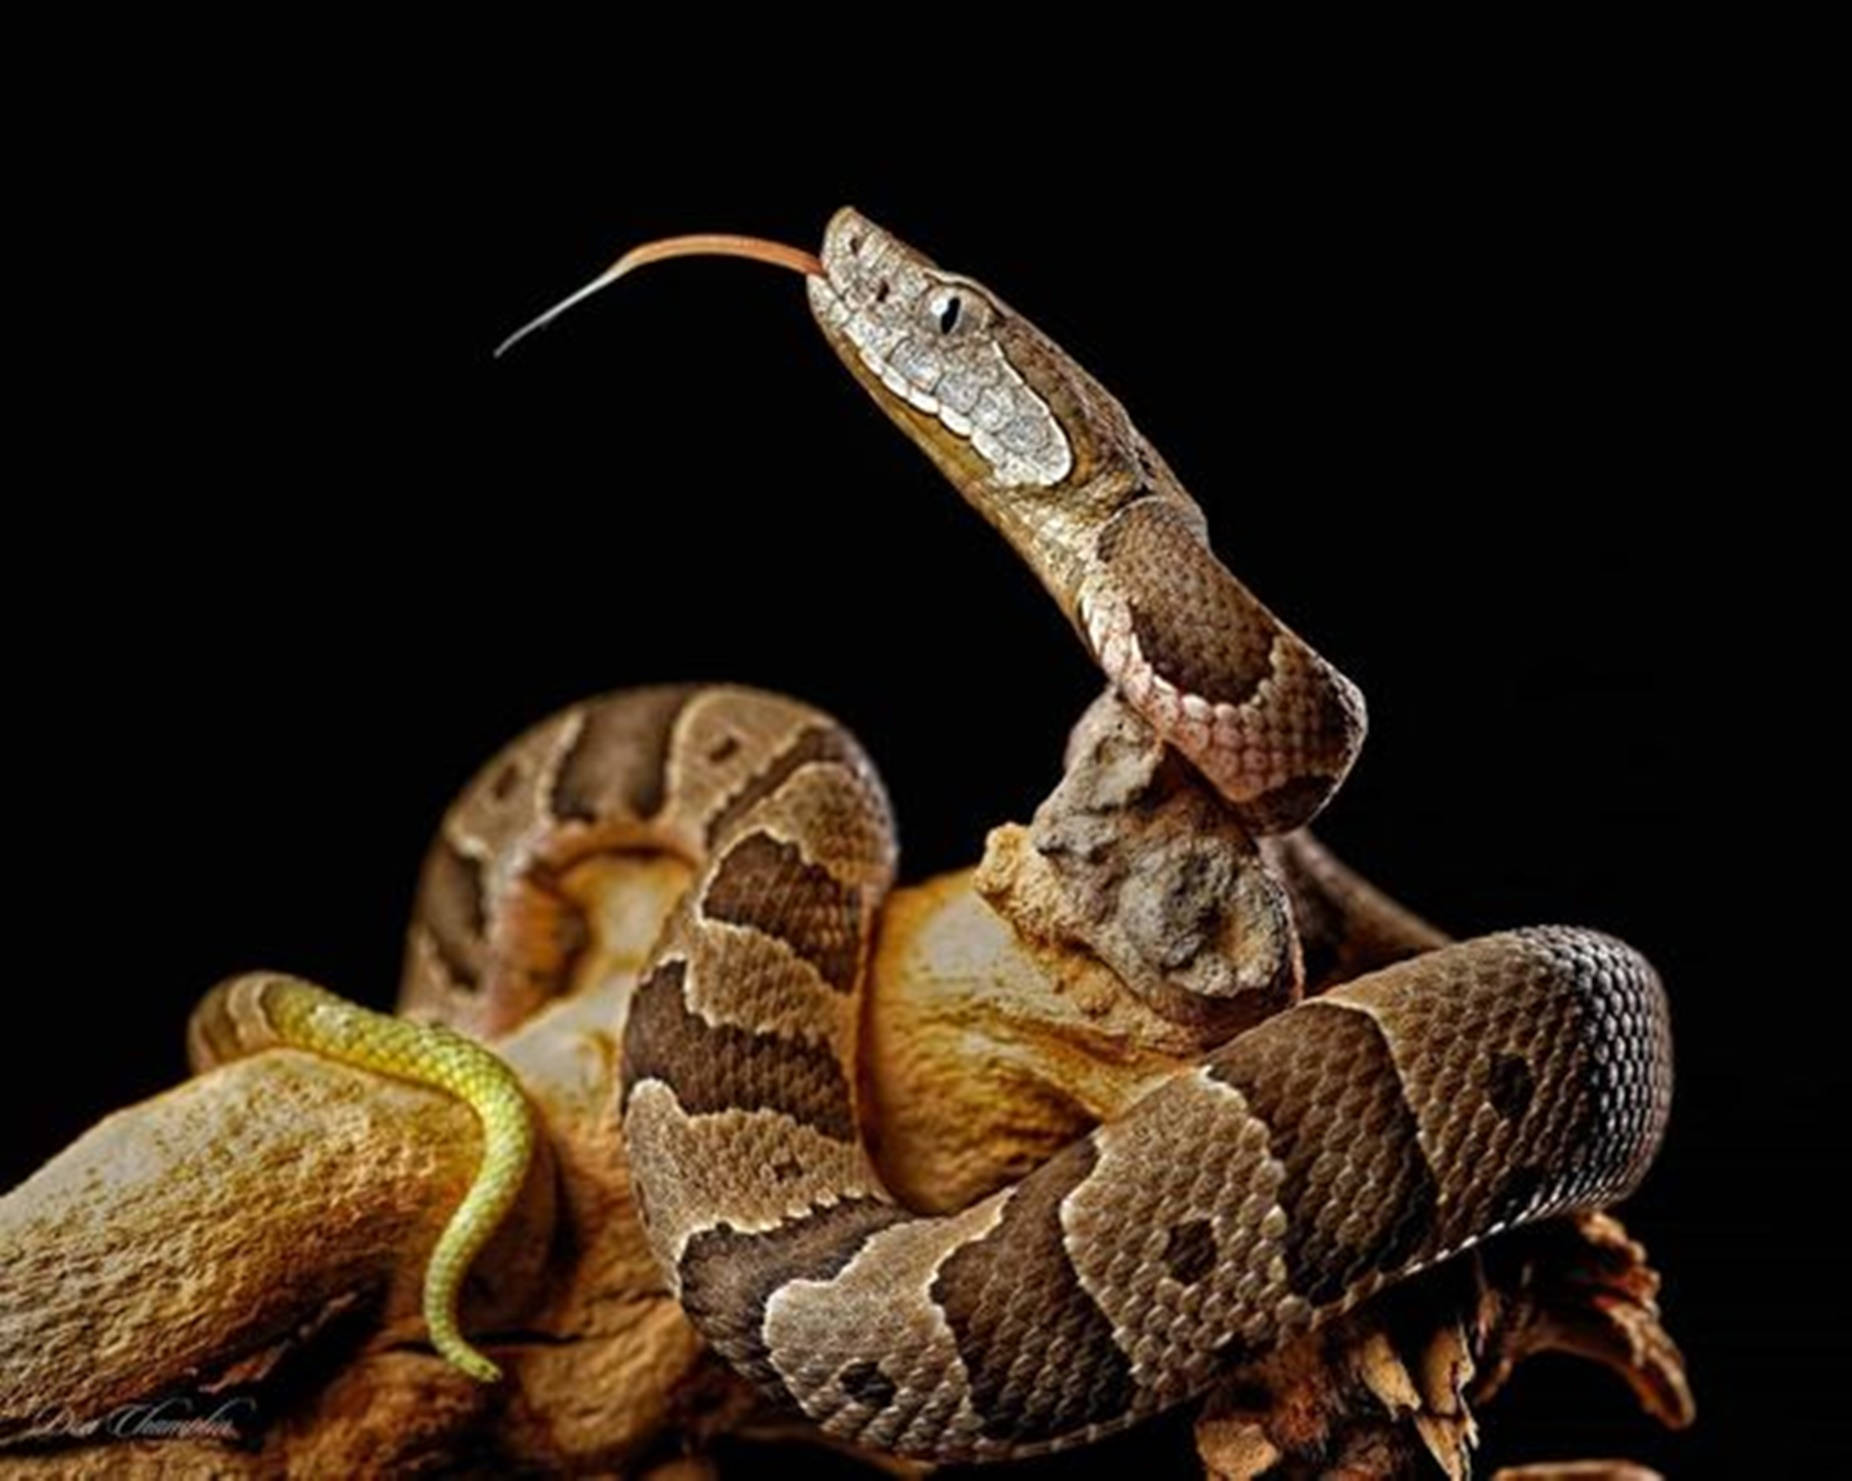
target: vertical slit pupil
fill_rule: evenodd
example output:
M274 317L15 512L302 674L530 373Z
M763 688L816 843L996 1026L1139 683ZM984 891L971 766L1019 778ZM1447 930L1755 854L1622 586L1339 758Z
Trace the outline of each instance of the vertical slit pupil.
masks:
M938 320L939 329L943 333L949 333L957 323L961 307L961 302L958 296L951 296L940 312Z

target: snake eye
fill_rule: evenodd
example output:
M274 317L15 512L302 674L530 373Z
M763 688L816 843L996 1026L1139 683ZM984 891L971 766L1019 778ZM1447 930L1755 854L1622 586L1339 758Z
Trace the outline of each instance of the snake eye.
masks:
M958 322L962 305L959 297L955 293L942 300L937 309L938 327L941 333L950 333Z

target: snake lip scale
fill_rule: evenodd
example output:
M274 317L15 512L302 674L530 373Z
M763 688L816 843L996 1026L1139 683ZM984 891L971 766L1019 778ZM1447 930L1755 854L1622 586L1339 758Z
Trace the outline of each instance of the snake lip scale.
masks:
M894 1200L861 1145L855 1092L860 989L897 859L895 826L878 773L851 735L827 715L779 695L733 686L675 686L618 693L571 707L510 744L455 803L427 862L408 954L407 1002L466 1003L479 1031L510 1027L558 987L562 903L549 884L573 860L612 847L666 849L695 869L631 995L623 1035L620 1115L639 1214L665 1284L712 1346L768 1396L841 1439L929 1461L1015 1457L1087 1443L1200 1394L1222 1373L1500 1229L1624 1198L1649 1167L1668 1116L1672 1076L1668 1004L1653 968L1624 942L1579 927L1538 927L1434 946L1297 1003L1216 1048L1023 1178L953 1215L921 1216ZM1354 763L1367 723L1358 689L1247 590L1212 552L1205 515L1105 388L1001 299L846 207L830 220L818 255L737 238L681 238L627 255L600 283L642 261L694 250L744 251L804 271L813 318L857 384L1022 556L1136 719L1194 767L1238 829L1288 874L1327 868L1301 827L1322 808ZM307 985L269 976L221 986L195 1015L197 1063L286 1041L439 1083L475 1104L485 1129L485 1169L434 1258L426 1308L439 1351L480 1378L495 1371L455 1330L456 1283L520 1186L533 1141L518 1086L495 1059L460 1039L352 1011ZM1399 908L1353 890L1359 930ZM1288 941L1280 980L1301 986L1300 947Z

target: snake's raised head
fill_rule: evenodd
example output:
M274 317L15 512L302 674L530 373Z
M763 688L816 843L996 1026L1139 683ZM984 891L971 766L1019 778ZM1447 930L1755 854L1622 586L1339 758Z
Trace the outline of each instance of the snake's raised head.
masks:
M1155 494L1186 509L1198 524L1201 514L1113 397L1047 337L982 284L946 270L857 211L844 206L826 227L820 255L761 238L704 233L652 241L629 251L604 272L504 340L498 355L574 305L648 263L695 255L735 255L803 272L814 316L839 357L888 416L929 455L964 496L1004 532L1074 620L1082 547L1104 519L1135 498Z
M805 274L812 313L838 356L883 411L1010 542L1050 592L1111 681L1154 730L1193 762L1253 832L1282 832L1308 821L1347 773L1365 733L1363 702L1355 687L1277 619L1223 566L1210 548L1202 512L1110 394L1056 344L977 281L948 271L851 208L843 208L829 221L819 255L764 239L710 234L663 239L631 250L595 280L506 341L504 347L643 263L690 255L731 255L779 265Z
M822 272L807 279L812 312L835 351L882 408L944 471L972 503L1007 528L1009 504L1111 500L1137 480L1130 424L1111 397L1037 329L979 282L946 270L852 208L844 207L828 223L820 255Z
M844 208L829 222L820 257L825 272L808 278L810 307L833 347L881 406L967 491L973 482L997 489L1053 487L1066 481L1076 468L1075 443L1043 392L1030 384L1010 353L1023 328L1020 318L979 283L944 270L851 208Z

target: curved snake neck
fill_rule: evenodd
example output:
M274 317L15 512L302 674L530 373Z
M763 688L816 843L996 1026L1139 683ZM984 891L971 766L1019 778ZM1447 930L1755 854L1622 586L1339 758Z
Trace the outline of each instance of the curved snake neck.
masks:
M1366 711L1358 689L1273 615L1211 552L1200 508L1113 397L1046 336L975 280L947 272L850 208L830 220L819 257L823 271L806 279L813 316L847 368L883 410L1014 547L1049 591L1111 681L1161 737L1190 759L1254 833L1284 832L1310 820L1345 777L1363 741Z

